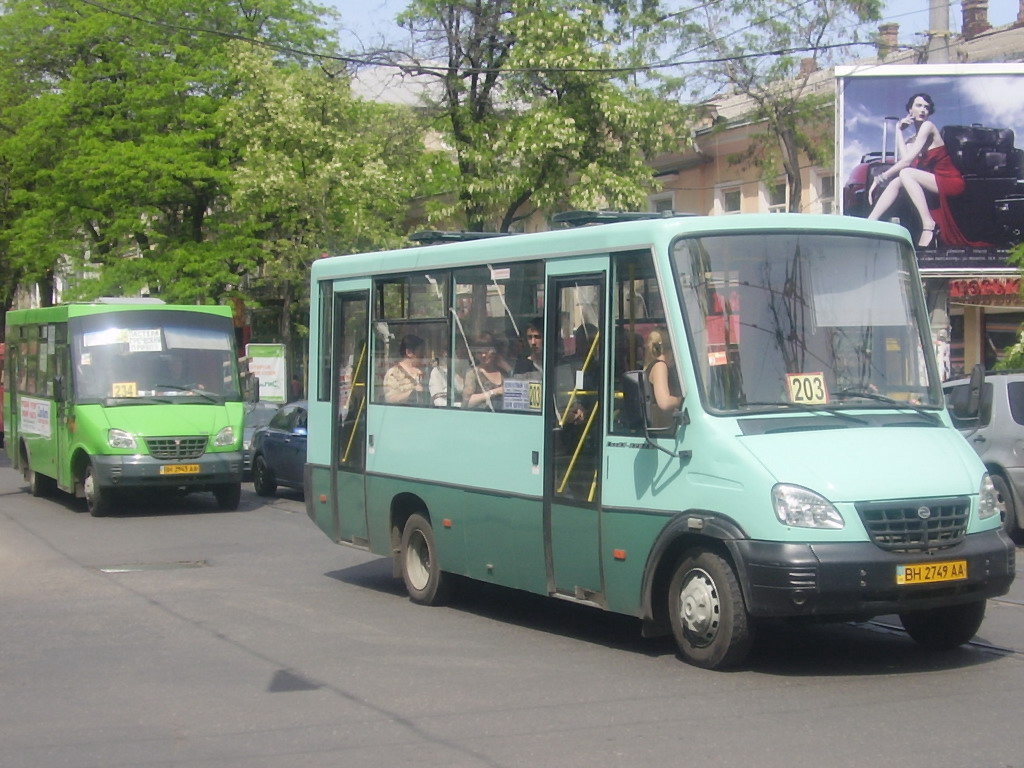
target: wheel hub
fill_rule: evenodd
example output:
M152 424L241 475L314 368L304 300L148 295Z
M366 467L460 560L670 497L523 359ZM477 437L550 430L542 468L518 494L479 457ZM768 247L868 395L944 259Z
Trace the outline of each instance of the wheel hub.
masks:
M704 570L696 570L689 575L680 593L680 609L682 624L686 631L693 636L696 643L702 645L710 643L716 635L720 621L721 605L714 582Z

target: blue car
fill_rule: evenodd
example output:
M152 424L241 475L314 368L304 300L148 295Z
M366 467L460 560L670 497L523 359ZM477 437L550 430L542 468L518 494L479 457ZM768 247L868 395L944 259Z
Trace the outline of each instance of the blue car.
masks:
M260 401L253 403L247 403L245 407L244 416L243 443L243 480L251 480L252 472L252 453L251 448L253 436L256 430L267 425L280 408L280 403L265 401Z
M279 485L303 490L303 473L306 460L308 407L306 401L297 401L282 406L266 426L259 428L254 432L251 446L253 485L257 494L264 497L274 496Z

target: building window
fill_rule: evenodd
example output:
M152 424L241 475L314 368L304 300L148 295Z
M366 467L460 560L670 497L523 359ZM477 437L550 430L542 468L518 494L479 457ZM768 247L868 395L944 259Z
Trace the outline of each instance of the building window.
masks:
M812 184L815 194L815 203L813 209L816 213L829 214L835 213L835 177L831 172L812 173Z
M740 186L730 186L720 187L716 190L715 209L714 214L735 214L740 213L742 196Z
M673 194L670 192L657 195L653 195L649 197L649 209L651 212L660 213L674 210L674 205Z
M788 211L788 187L787 182L783 179L770 184L766 185L765 190L766 207L769 213L782 213Z

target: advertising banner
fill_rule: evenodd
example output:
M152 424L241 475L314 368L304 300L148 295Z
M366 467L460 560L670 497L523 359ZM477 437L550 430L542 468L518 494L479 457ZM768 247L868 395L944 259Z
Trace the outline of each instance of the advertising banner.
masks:
M918 246L919 264L924 272L984 268L1016 271L1006 263L1008 253L1024 236L1024 116L1024 64L949 64L945 65L891 65L837 68L837 181L842 187L840 211L847 215L897 221L909 230Z
M249 371L259 379L259 391L261 400L284 403L288 400L288 380L286 374L286 363L285 346L281 344L261 344L253 343L246 345L246 356L250 358Z

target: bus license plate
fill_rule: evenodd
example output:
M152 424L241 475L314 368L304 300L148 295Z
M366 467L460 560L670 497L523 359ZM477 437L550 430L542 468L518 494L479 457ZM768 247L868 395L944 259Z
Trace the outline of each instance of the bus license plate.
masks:
M908 565L896 565L896 584L901 585L910 585L950 581L967 579L967 562L962 560Z
M196 474L200 472L200 468L198 464L176 464L172 465L162 465L160 468L160 475L166 475L191 474Z

